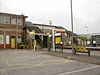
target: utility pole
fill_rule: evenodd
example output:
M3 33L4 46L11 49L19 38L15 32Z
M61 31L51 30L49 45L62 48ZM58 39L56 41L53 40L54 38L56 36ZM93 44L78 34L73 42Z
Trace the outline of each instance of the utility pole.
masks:
M71 20L72 32L72 53L75 54L74 46L73 37L74 39L73 28L73 11L72 4L72 0L70 0L71 13Z

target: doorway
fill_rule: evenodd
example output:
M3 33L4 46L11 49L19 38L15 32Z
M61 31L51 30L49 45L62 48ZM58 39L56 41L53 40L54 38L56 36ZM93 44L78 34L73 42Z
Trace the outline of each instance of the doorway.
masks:
M12 37L11 38L11 48L16 48L16 40L14 36Z

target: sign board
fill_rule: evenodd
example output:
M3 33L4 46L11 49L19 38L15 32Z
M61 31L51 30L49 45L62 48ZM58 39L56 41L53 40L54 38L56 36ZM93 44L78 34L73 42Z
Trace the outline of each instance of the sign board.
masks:
M6 39L6 44L10 44L10 38L7 34Z
M3 44L3 35L0 35L0 44Z
M61 44L61 41L62 43L61 37L55 37L55 43L57 44Z
M21 36L18 36L17 41L19 43L23 42L22 41Z
M35 32L28 32L31 34L35 34Z
M61 33L56 33L55 36L61 36Z

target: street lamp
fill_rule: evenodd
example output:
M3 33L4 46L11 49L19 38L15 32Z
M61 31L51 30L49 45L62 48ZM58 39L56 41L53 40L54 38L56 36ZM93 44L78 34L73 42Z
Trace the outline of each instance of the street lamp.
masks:
M74 39L73 28L73 11L72 4L72 0L70 0L71 13L71 20L72 32L72 53L75 54L74 46L73 37Z

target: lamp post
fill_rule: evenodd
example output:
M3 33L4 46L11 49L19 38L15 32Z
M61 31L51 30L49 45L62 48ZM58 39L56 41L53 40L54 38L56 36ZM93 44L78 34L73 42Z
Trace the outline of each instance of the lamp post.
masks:
M70 0L71 13L71 20L72 32L72 53L75 54L74 46L73 37L74 39L73 28L73 11L72 4L72 0Z

